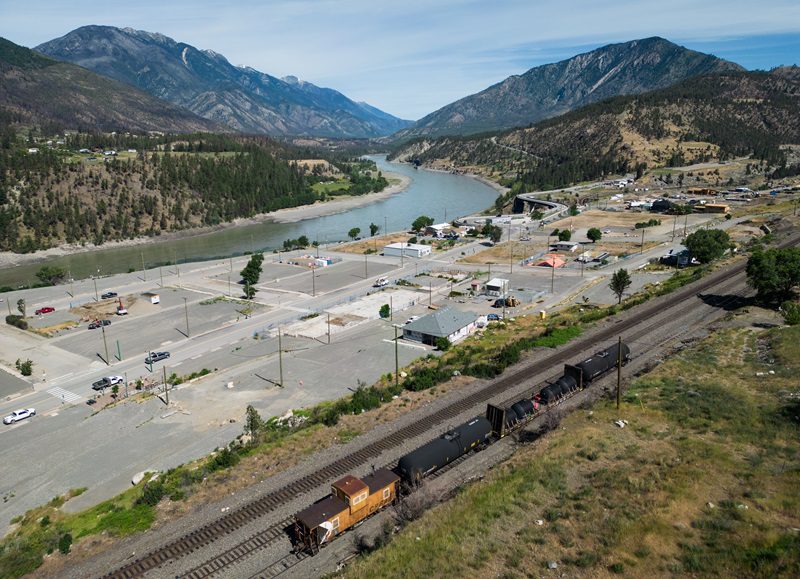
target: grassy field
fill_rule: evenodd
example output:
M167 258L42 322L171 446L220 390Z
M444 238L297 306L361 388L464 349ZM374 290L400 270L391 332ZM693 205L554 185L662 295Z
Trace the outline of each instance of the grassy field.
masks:
M335 195L339 192L348 190L350 186L350 180L343 178L335 181L315 183L312 187L315 193L319 194L324 193L331 195Z
M562 422L560 429L520 451L481 482L465 487L455 499L431 511L396 536L388 546L358 561L344 573L349 577L533 577L554 573L588 577L631 576L797 577L800 573L800 464L797 445L799 405L796 378L800 363L800 328L765 330L741 328L722 331L677 355L631 385L619 412L611 402L601 401L590 411L576 412ZM629 422L622 430L612 423L619 418ZM547 570L554 562L559 571Z

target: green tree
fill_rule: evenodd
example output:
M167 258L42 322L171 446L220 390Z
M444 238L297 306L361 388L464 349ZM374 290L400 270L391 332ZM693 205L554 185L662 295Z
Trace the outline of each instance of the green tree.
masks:
M18 371L24 376L31 376L33 372L33 363L30 359L23 361L17 358L15 365Z
M114 384L112 387L112 397L116 398L119 392L119 386L118 384Z
M575 216L579 214L579 211L576 203L572 203L569 207L568 211L570 216Z
M261 274L263 270L262 265L264 258L263 253L256 253L251 256L250 259L243 270L241 270L240 274L242 278L247 285L252 286L258 283Z
M490 226L489 236L493 243L498 243L502 238L503 232L501 227L494 225Z
M566 230L562 230L558 233L558 237L559 241L570 241L571 239L571 231L564 229Z
M598 242L602 237L602 233L600 229L594 227L587 230L587 238L594 243Z
M64 269L57 266L42 266L35 275L43 283L49 285L55 285L63 280L66 275L66 271Z
M370 236L374 237L379 230L379 226L373 223L370 223L369 228L370 232Z
M354 227L349 230L348 235L351 239L355 240L359 235L361 231L359 227Z
M309 240L307 236L303 235L301 235L297 240L297 244L301 247L306 248L309 244Z
M612 291L618 298L618 305L621 301L624 292L632 285L632 281L626 269L621 268L613 274L609 286Z
M256 409L251 404L246 407L245 423L244 426L244 434L249 436L254 440L259 432L263 428L265 423Z
M441 351L446 351L451 347L451 343L447 337L438 337L436 340L436 347Z
M24 298L20 298L17 302L17 308L18 310L21 314L23 318L26 317L26 305L25 300Z
M384 319L389 318L391 314L390 305L388 304L384 304L380 307L379 312L379 316Z
M757 290L758 296L761 300L778 302L792 297L794 287L800 284L800 248L792 247L780 249L756 250L748 260L746 271L749 285Z
M424 216L420 216L413 221L411 226L413 231L418 232L431 225L434 223L434 219L430 217L422 215Z
M248 283L248 284L245 285L245 289L244 294L247 300L252 300L257 292L257 289Z
M694 258L695 258L701 263L705 264L722 257L731 245L729 235L724 231L715 229L709 230L701 229L687 236L684 244Z

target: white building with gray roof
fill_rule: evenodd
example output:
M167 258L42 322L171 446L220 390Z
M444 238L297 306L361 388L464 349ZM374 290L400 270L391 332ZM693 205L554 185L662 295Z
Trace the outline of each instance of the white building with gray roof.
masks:
M448 306L418 319L403 327L403 339L421 342L428 345L435 345L438 338L446 338L453 343L469 335L477 326L478 314L468 311L463 311Z

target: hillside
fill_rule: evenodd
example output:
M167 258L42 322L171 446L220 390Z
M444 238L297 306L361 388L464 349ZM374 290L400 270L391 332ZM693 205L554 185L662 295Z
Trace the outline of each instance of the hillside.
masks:
M242 132L288 136L305 135L328 137L375 137L390 134L406 126L410 123L363 104L354 102L335 90L319 87L292 77L280 79L247 67L232 66L223 55L207 50L201 50L156 33L105 26L85 26L39 46L35 50L52 57L71 62L138 88L213 121L230 126Z
M230 130L217 124L120 82L99 75L78 66L44 57L31 50L0 38L0 111L8 122L73 129L112 131L150 131L183 132Z
M666 87L684 79L703 74L744 70L738 65L709 55L686 49L662 38L655 37L607 46L556 63L535 67L520 75L512 76L478 93L463 98L428 115L394 136L400 140L423 136L462 135L522 126L561 114L596 101L619 95L637 94Z
M512 130L502 134L417 140L393 155L398 160L415 160L441 168L467 170L479 172L522 190L537 190L561 187L576 182L653 167L676 166L715 159L724 160L734 156L751 155L776 168L786 161L780 145L800 143L800 82L788 72L778 73L730 73L692 78L668 88L641 95L609 99L523 129Z

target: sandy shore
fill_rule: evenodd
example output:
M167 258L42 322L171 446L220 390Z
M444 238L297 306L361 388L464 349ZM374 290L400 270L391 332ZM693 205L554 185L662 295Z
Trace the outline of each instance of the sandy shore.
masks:
M216 226L195 228L190 230L164 233L156 237L143 236L125 240L107 242L99 246L90 243L80 244L63 244L56 247L27 254L21 254L10 252L0 252L0 268L10 267L22 264L40 261L52 258L92 251L160 243L160 242L203 235L233 227L271 221L282 223L287 223L345 212L351 209L367 205L387 198L406 189L411 181L409 177L396 173L384 172L385 178L397 182L390 185L380 192L351 197L342 197L328 201L265 213L249 218L244 218Z

